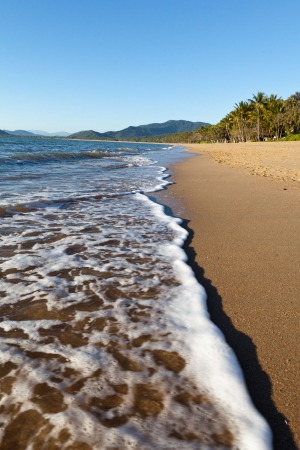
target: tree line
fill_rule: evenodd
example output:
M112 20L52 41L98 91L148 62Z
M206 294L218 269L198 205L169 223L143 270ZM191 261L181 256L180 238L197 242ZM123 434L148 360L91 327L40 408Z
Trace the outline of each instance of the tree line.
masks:
M235 104L234 109L230 112L217 124L203 127L195 131L182 133L166 136L162 139L158 139L155 141L166 142L240 142L270 140L278 140L284 138L294 140L300 140L300 92L297 92L284 100L273 93L269 96L262 92L259 92L250 99Z

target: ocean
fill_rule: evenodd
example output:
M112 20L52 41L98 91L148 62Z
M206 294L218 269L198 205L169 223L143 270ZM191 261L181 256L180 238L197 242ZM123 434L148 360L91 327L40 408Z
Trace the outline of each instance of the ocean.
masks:
M1 138L0 143L0 300L0 423L0 449L148 450L207 449L271 450L271 437L269 427L253 406L246 389L242 372L232 351L226 344L222 334L212 323L207 312L205 291L196 280L182 248L187 235L180 219L168 215L164 207L153 199L153 193L169 186L167 166L188 156L183 147L152 144L25 138Z

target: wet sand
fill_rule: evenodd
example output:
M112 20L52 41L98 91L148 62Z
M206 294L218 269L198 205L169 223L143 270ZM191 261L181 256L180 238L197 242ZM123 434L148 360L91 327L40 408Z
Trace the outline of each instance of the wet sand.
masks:
M174 234L167 229L164 221L158 221L151 211L153 205L143 200L143 206L132 197L122 196L115 203L114 199L95 199L90 206L91 216L83 215L89 206L87 201L65 203L65 208L48 211L41 210L32 217L29 213L7 218L7 226L2 225L3 238L0 253L0 450L50 449L83 450L129 449L134 450L157 449L188 450L236 448L237 433L235 425L220 407L219 403L198 380L191 366L187 338L182 338L174 312L174 301L181 285L180 298L192 289L182 290L184 285L177 277L170 258L160 256L159 245L173 242ZM140 212L140 217L133 214L135 209ZM122 209L122 201L128 210Z
M185 245L190 261L201 284L206 288L208 295L208 306L212 319L222 330L227 340L236 353L244 372L248 389L257 408L269 422L274 436L274 450L291 450L300 448L300 376L300 342L299 338L300 308L300 256L300 142L274 143L191 145L192 152L200 155L177 164L171 168L175 184L166 191L158 194L159 200L172 208L174 214L186 219L186 226L190 231L190 241Z

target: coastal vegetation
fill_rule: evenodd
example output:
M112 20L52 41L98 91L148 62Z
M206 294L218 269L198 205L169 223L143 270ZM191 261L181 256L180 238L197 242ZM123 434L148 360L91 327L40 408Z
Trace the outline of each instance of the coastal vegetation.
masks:
M239 101L229 113L216 124L212 125L205 122L194 122L182 120L172 120L162 123L152 123L147 125L131 126L119 131L110 131L102 133L92 130L81 131L70 135L65 139L103 140L110 141L125 141L163 143L193 143L238 142L257 141L300 140L300 92L296 92L285 100L275 94L268 95L263 92L259 92L250 99ZM18 130L11 132L0 130L0 137L10 137L15 136L45 138L51 136L38 136L23 130ZM56 137L61 139L62 137L58 135Z
M211 142L236 142L257 141L278 140L282 139L291 140L300 140L300 92L297 92L284 100L273 93L269 96L262 92L259 92L250 99L235 104L234 109L227 114L220 122L214 125L205 126L195 131L182 133L166 136L162 139L156 139L155 142L186 142L190 143Z

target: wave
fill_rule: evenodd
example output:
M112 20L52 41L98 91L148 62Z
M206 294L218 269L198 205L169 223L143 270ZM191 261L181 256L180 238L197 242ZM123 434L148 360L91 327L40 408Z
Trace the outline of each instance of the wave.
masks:
M98 201L102 199L104 195L98 194L97 195L85 196L72 197L68 198L50 199L42 199L38 201L34 201L30 202L0 206L0 217L5 218L15 216L13 215L28 213L38 211L36 210L54 206L58 208L63 208L67 205L82 202L93 201ZM117 194L107 194L106 197L117 196Z
M8 156L4 154L0 159L0 163L6 163L10 164L15 163L44 163L62 161L76 161L84 159L98 159L107 158L118 157L122 156L126 154L135 154L139 152L132 149L126 148L118 148L117 151L111 151L95 150L76 152L61 152L57 151L53 152L34 152L14 153Z
M7 218L15 216L15 215L32 213L38 210L50 207L55 207L59 209L63 209L71 204L77 204L83 202L100 202L102 199L122 197L138 193L140 194L154 192L164 189L168 185L173 183L166 180L169 176L165 167L160 167L157 176L157 184L153 185L149 188L143 189L136 189L119 191L115 192L95 193L79 195L73 195L69 197L49 198L41 198L37 200L29 201L25 201L18 203L4 204L0 205L0 218ZM121 164L117 166L111 166L109 165L104 168L108 170L132 167L135 165L128 163L130 164Z

